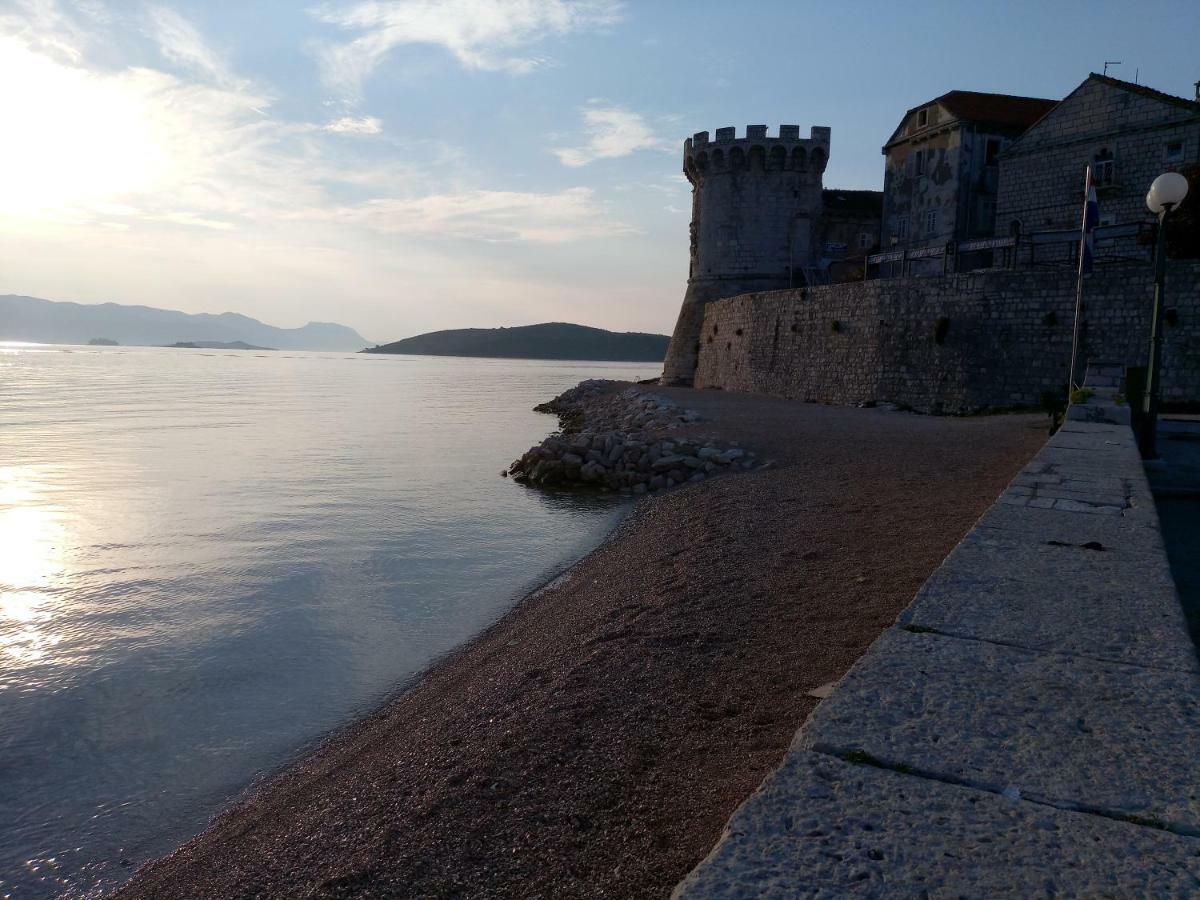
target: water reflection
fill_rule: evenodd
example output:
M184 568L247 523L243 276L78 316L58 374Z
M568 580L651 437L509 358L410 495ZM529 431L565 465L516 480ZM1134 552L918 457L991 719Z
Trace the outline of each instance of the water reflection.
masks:
M120 883L134 867L190 836L256 776L278 767L319 736L367 710L419 669L501 615L517 597L593 546L619 519L623 507L614 497L532 491L497 476L500 469L556 424L530 407L585 377L643 378L653 372L642 366L346 356L338 354L237 355L126 348L64 352L0 349L0 432L5 438L0 473L0 894L22 898L86 892Z
M23 672L30 665L43 662L62 638L51 629L58 598L53 588L63 579L63 549L68 543L61 510L46 504L37 468L28 466L0 467L0 659L0 691L21 685L28 689L30 680Z

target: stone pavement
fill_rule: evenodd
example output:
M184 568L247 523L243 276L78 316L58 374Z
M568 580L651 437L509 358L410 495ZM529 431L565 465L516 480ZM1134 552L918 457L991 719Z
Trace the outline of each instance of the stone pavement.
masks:
M1197 893L1200 887L1200 672L1164 552L1153 502L1125 410L1111 398L1116 389L1088 370L1095 397L1071 409L1068 420L938 569L894 627L885 632L800 729L783 764L734 814L715 850L676 888L676 897L815 896L1027 896Z

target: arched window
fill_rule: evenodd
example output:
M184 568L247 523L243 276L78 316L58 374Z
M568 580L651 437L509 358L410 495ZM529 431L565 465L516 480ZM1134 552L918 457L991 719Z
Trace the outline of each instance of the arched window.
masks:
M812 151L811 160L813 168L818 171L823 171L825 164L825 153L819 146Z
M730 168L733 170L740 170L746 168L746 156L744 151L739 147L734 147L730 152Z
M720 149L714 149L712 156L712 164L714 169L723 169L725 165L725 159L724 152Z
M804 148L798 146L792 150L792 168L799 171L804 171L807 167L807 155Z
M755 145L750 148L748 157L750 166L757 169L761 169L765 168L766 156L766 152L764 146Z
M769 155L770 168L774 170L783 170L786 166L786 161L787 153L784 147L777 145L771 148Z

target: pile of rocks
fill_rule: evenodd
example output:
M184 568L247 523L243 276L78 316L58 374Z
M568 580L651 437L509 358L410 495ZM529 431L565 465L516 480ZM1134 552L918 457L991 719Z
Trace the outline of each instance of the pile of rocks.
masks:
M535 411L558 414L564 432L582 430L583 427L620 429L628 432L637 430L654 431L670 429L699 421L701 417L693 411L684 409L668 398L651 394L635 386L619 392L613 389L614 381L601 379L589 379L564 392L552 400L534 407Z
M591 379L535 409L558 414L563 432L552 435L514 461L506 473L518 481L540 486L581 484L603 489L639 494L663 490L688 482L697 482L729 470L755 468L754 453L733 445L726 447L692 440L663 437L663 432L701 419L695 412L684 409L669 399L634 388L616 392L610 382Z

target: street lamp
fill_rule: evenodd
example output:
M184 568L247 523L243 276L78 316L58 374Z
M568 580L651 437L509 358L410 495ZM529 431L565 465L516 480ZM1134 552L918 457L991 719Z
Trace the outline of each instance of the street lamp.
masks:
M1163 297L1166 268L1166 218L1187 196L1189 186L1186 178L1178 172L1168 172L1156 177L1146 196L1146 203L1149 210L1157 216L1159 221L1154 261L1155 266L1154 277L1155 290L1150 343L1150 351L1143 405L1143 418L1139 444L1144 459L1157 459L1156 436L1161 376Z

